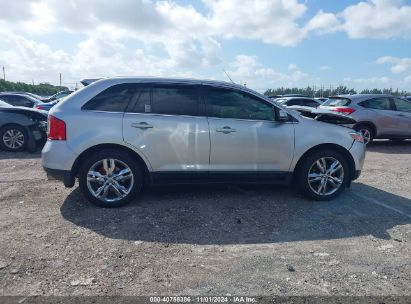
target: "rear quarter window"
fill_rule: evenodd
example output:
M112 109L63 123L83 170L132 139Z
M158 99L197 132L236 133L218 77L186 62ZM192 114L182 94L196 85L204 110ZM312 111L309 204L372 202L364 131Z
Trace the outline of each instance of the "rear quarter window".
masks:
M109 112L124 112L137 91L137 84L118 84L106 89L94 97L85 104L82 108L82 110L104 111Z

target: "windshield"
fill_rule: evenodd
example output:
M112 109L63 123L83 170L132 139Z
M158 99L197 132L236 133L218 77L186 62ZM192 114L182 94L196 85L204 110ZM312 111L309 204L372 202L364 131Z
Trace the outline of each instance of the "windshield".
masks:
M322 106L337 107L344 106L348 106L351 102L351 100L347 98L331 97L323 103L322 102Z

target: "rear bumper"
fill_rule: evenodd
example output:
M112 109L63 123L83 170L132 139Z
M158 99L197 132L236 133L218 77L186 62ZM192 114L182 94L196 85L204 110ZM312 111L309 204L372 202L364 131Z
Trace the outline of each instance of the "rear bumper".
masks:
M65 186L70 188L74 186L75 181L75 177L72 175L71 171L65 170L46 168L48 167L43 167L43 168L46 173L49 180L58 180L63 182Z

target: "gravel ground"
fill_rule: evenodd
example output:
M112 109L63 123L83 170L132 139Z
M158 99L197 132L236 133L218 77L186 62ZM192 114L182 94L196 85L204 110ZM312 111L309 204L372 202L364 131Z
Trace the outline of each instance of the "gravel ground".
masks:
M67 189L59 182L48 181L41 168L40 154L0 152L0 295L216 295L235 294L260 295L411 295L411 283L411 142L395 143L380 141L369 147L362 176L339 198L331 202L314 202L305 200L289 187L257 186L209 186L157 188L145 191L142 197L128 206L116 210L100 209L87 203L77 188Z

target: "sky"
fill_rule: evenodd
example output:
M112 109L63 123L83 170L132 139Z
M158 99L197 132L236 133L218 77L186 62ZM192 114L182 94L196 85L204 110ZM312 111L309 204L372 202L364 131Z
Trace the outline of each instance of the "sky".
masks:
M229 81L226 72L234 82L243 84L262 93L268 88L317 86L316 88L343 85L360 90L366 88L390 88L411 91L411 0L337 0L201 0L161 1L145 0L0 0L0 68L4 65L7 80L34 83L46 82L58 85L61 72L63 85L73 88L81 79L120 76L144 76L185 77Z

